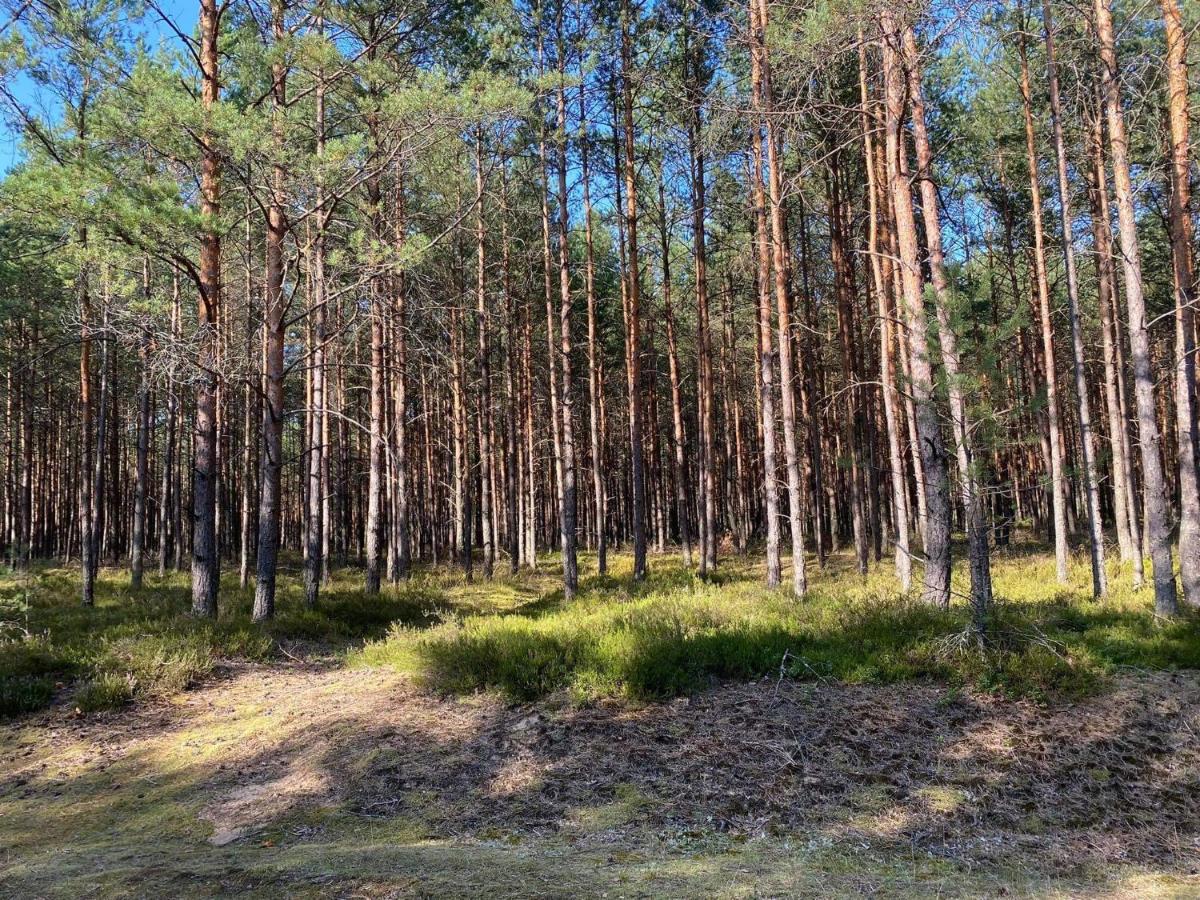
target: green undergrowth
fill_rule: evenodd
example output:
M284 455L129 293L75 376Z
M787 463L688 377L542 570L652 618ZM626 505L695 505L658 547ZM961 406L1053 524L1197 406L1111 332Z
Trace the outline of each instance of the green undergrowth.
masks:
M604 697L651 699L685 693L722 679L788 678L873 684L922 679L1040 699L1092 691L1121 669L1200 669L1200 625L1194 614L1166 623L1154 620L1150 592L1133 592L1114 565L1111 596L1095 602L1087 594L1088 574L1082 563L1072 566L1070 586L1056 586L1052 559L1040 546L1019 547L993 559L997 604L984 647L966 638L966 605L958 594L950 610L939 610L899 594L886 562L864 579L848 569L849 559L834 555L825 571L811 570L811 593L802 601L762 586L761 558L724 558L715 577L702 581L672 556L653 557L648 580L632 582L628 555L614 554L607 576L595 575L595 557L582 556L583 581L574 600L564 600L555 558L545 558L537 571L467 582L451 568L424 568L402 586L366 597L357 568L337 571L316 609L305 609L298 565L287 565L280 574L276 619L265 627L251 624L252 591L239 588L233 576L221 584L220 617L214 622L193 619L186 574L148 575L145 588L131 592L126 572L105 569L98 582L95 607L80 606L76 571L51 568L0 575L0 716L30 712L65 696L83 712L114 707L138 698L171 696L205 678L223 661L280 659L288 647L362 666L386 666L410 674L433 690L457 693L494 688L514 700L528 700L566 689L582 702ZM966 572L955 571L956 591L966 590Z
M277 619L263 627L251 623L252 590L241 590L233 578L222 583L220 617L214 622L191 617L189 586L185 574L148 575L141 591L130 590L126 571L103 570L98 580L94 607L80 605L78 573L63 569L40 568L29 572L0 575L0 716L9 716L44 707L61 691L73 689L72 704L84 712L114 707L140 697L165 697L178 693L208 676L222 660L263 661L279 656L279 642L302 642L338 653L348 644L383 635L392 623L431 621L442 594L414 585L402 593L388 592L368 599L359 589L354 574L334 579L316 610L307 609L301 601L301 581L296 574L285 574L277 601Z
M731 560L716 583L703 582L669 560L660 561L646 584L632 588L627 580L608 578L585 582L574 601L538 602L512 611L451 617L430 629L394 624L386 638L351 654L351 664L392 667L415 676L430 688L453 693L495 688L513 700L530 700L566 688L583 702L610 695L651 700L688 692L717 680L775 677L867 683L928 679L1034 699L1079 695L1095 689L1122 666L1149 669L1200 668L1200 628L1194 615L1168 624L1154 621L1147 594L1115 589L1112 597L1097 602L1066 589L1047 597L1046 557L996 559L998 602L984 646L968 637L966 605L959 600L945 612L899 594L884 574L863 578L844 572L817 573L810 595L802 600L760 586L757 566Z

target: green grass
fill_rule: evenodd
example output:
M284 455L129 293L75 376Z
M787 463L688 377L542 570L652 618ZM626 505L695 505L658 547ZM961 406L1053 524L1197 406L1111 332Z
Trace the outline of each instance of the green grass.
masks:
M278 600L278 618L265 627L251 624L252 590L241 590L231 577L222 583L220 616L216 622L197 620L190 615L190 594L186 574L170 572L164 577L148 576L144 588L136 592L129 590L127 572L103 569L98 580L95 607L85 608L79 602L77 574L72 570L41 567L28 572L0 574L0 716L9 716L47 706L59 687L77 686L74 703L83 712L116 707L138 697L168 697L208 676L220 660L265 660L279 655L278 641L302 641L337 653L349 643L383 635L391 623L431 621L437 605L445 602L440 594L415 583L402 593L390 592L371 599L361 594L355 572L339 576L326 592L318 610L303 607L299 577L285 573Z
M394 624L387 637L351 654L351 664L392 667L418 677L431 689L455 693L496 688L513 700L531 700L565 688L583 702L608 695L648 700L689 692L718 679L780 677L882 683L924 678L1037 699L1089 692L1121 666L1151 669L1200 668L1200 621L1193 615L1172 623L1156 622L1148 595L1116 586L1108 599L1093 602L1082 588L1085 573L1076 570L1070 590L1055 586L1051 560L1043 554L1016 554L995 559L998 603L986 649L962 641L968 620L963 602L944 612L898 594L885 570L862 580L835 559L828 573L815 574L810 596L801 601L761 586L758 561L728 560L715 583L700 581L672 559L657 559L647 583L633 586L626 577L588 579L573 602L564 604L560 593L512 610L452 617L432 628ZM620 571L629 561L617 558Z
M1200 669L1200 621L1194 614L1168 624L1154 620L1149 592L1134 593L1113 564L1111 597L1092 602L1084 562L1076 563L1069 587L1055 585L1052 558L1039 546L1020 546L993 561L998 603L986 649L963 644L966 609L961 599L945 612L898 594L887 562L865 579L849 571L847 559L834 556L825 572L812 571L810 596L801 601L761 585L761 559L723 559L716 578L701 581L673 556L653 558L649 580L634 584L627 555L614 555L609 576L594 575L594 559L584 555L582 588L572 602L564 601L554 558L546 558L537 572L465 582L454 570L427 567L401 588L366 598L357 569L338 572L315 611L303 608L298 567L287 566L280 577L277 620L262 628L249 622L252 594L228 577L221 587L221 616L215 623L191 618L186 575L173 572L132 593L121 570L102 571L95 608L81 607L75 571L52 568L0 575L0 716L43 708L63 689L74 688L73 703L82 711L110 708L138 698L170 696L207 677L222 660L265 660L278 656L280 643L295 642L359 666L386 666L411 674L433 690L458 693L495 688L513 700L528 700L566 689L581 701L613 696L647 700L689 692L720 679L793 678L882 683L922 678L1034 698L1092 691L1121 667ZM965 589L965 572L955 571L956 589Z

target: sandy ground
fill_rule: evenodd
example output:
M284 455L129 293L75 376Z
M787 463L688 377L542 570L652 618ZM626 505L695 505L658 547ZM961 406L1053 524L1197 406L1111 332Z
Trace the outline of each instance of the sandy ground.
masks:
M579 708L560 698L515 708L490 695L444 699L421 691L390 673L289 660L286 665L239 666L171 701L85 717L73 715L69 701L0 728L0 896L71 896L647 896L1200 896L1200 676L1194 673L1123 675L1112 690L1081 702L1046 707L916 683L885 687L774 681L718 686L690 698L643 706L615 703Z

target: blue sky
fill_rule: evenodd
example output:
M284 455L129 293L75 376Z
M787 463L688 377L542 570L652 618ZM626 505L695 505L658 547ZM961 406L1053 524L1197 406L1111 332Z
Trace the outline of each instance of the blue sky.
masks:
M145 36L150 45L177 45L179 40L174 32L174 28L186 34L194 33L198 18L199 6L198 0L157 0L157 8L163 15L148 7L141 19L133 24L132 30ZM20 131L6 115L0 118L0 176L21 161ZM17 75L11 82L12 89L19 102L43 114L52 114L54 110L53 100L40 94L35 84L24 75ZM162 16L168 17L171 24L164 22ZM135 17L137 13L131 12L131 17Z

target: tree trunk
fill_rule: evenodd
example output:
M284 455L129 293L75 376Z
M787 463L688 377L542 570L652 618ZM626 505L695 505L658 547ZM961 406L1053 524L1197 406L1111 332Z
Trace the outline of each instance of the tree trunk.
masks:
M676 325L672 302L669 225L664 184L660 172L659 192L663 307L668 345L668 371L671 395L673 443L672 448L673 479L675 483L675 497L684 564L689 570L692 566L692 544L685 458L685 434L680 379L680 369ZM704 551L701 547L701 558L703 563Z
M215 369L218 314L220 306L220 260L221 238L217 222L220 211L220 157L208 124L219 95L218 47L219 13L217 0L201 0L199 29L202 76L202 102L206 121L202 135L201 212L205 221L200 243L198 336L200 376L196 388L196 422L193 441L192 611L194 615L216 618L219 582L219 552L216 525L216 394L218 379Z
M705 156L701 147L700 135L703 127L699 56L703 48L699 46L692 51L685 45L684 63L688 70L686 77L691 109L691 120L688 124L688 148L692 194L692 212L697 320L697 344L698 366L697 391L697 415L699 434L699 479L701 500L700 519L700 575L705 576L717 567L717 541L716 486L714 472L714 391L712 334L709 307L705 221L706 211Z
M1043 0L1043 24L1046 37L1047 67L1057 168L1061 231L1067 276L1069 318L1071 322L1073 365L1084 472L1084 484L1089 530L1089 543L1092 573L1093 595L1099 597L1107 593L1107 578L1104 562L1103 534L1099 496L1099 483L1085 363L1077 274L1073 240L1067 155L1063 130L1053 24L1050 0Z
M480 479L480 502L482 533L482 567L484 577L490 579L493 573L494 545L492 527L492 506L494 499L491 488L491 468L492 462L491 429L488 419L491 407L491 385L489 333L490 327L487 299L484 200L485 190L482 129L478 129L476 139L476 308L480 382L478 410L478 428Z
M1175 405L1180 508L1179 537L1180 571L1184 601L1193 607L1200 606L1200 487L1197 470L1196 376L1194 304L1198 301L1193 251L1193 224L1190 197L1189 117L1188 106L1187 36L1177 0L1160 0L1165 26L1171 187L1170 226L1175 294Z
M638 200L632 91L631 26L628 0L623 0L621 32L621 71L622 109L625 153L624 172L626 209L624 218L628 244L627 296L625 307L625 331L628 415L629 420L632 506L631 527L634 545L633 577L635 581L644 580L647 574L646 519L646 490L644 460L641 373L641 330L640 261L638 239Z
M927 520L924 541L925 564L923 598L943 608L949 606L950 584L950 502L945 453L935 401L932 364L925 315L913 204L902 142L902 121L905 97L904 75L902 69L902 36L893 12L886 10L881 13L883 41L887 175L892 199L907 331L911 394L923 476Z
M264 355L265 397L262 422L263 455L261 469L256 583L253 616L256 623L274 616L276 578L281 532L284 376L285 308L283 277L283 247L287 229L284 211L284 170L282 158L285 149L284 118L286 106L286 72L282 58L272 64L272 117L273 149L276 156L267 212L265 262L265 351ZM274 41L278 47L284 38L282 1L272 2Z
M792 314L791 292L788 277L789 264L786 249L786 224L783 196L780 150L775 132L773 100L769 54L765 41L767 30L767 9L765 0L751 0L752 61L755 101L759 117L764 123L767 158L773 282L778 329L782 428L784 436L785 464L788 478L789 516L792 551L792 589L795 596L803 596L807 589L804 554L804 539L799 456L795 430L795 366L793 360Z
M868 202L868 256L875 291L880 343L880 378L889 456L893 538L896 573L902 592L907 593L911 589L912 563L909 545L909 524L898 417L899 401L894 368L893 313L889 299L892 284L890 256L883 256L879 234L881 211L879 207L881 196L873 135L877 126L877 117L872 113L866 73L867 68L866 47L861 30L859 36L859 84ZM885 196L884 207L890 209Z
M393 448L395 502L392 529L394 548L390 581L397 583L409 577L411 566L411 549L408 474L408 279L403 269L394 278L394 295L392 311L394 332L393 347L393 401L395 413ZM407 216L404 174L402 170L397 177L395 206L396 210L395 232L398 249L402 251L406 240Z
M571 300L568 239L570 226L567 181L567 128L565 66L566 49L562 32L562 8L560 4L558 22L558 78L557 101L558 151L557 180L559 216L558 251L560 294L559 326L562 385L561 403L562 465L562 482L560 514L560 532L565 600L572 600L578 587L577 534L577 486L573 415L574 397L571 355L572 350L571 327Z
M915 36L910 25L904 28L903 44L913 125L913 138L919 172L922 212L936 315L939 327L939 342L946 378L955 448L968 536L973 626L977 634L983 635L992 603L989 548L990 532L980 479L969 438L971 428L964 396L957 339L949 313L949 292L943 255L937 191L932 172L932 152L926 128L924 99Z
M606 499L603 478L603 445L600 424L600 404L603 388L601 377L599 340L597 316L598 308L595 285L595 270L588 148L589 144L587 121L585 82L580 80L580 148L583 200L585 247L585 286L587 305L589 434L592 465L593 512L598 575L607 574Z
M1173 571L1167 504L1160 449L1161 439L1156 415L1154 381L1141 271L1141 257L1136 225L1136 211L1129 166L1128 143L1118 81L1118 67L1113 33L1110 0L1094 0L1095 25L1099 47L1102 90L1108 125L1115 194L1118 208L1119 233L1124 274L1125 294L1134 378L1144 490L1145 519L1149 540L1155 590L1155 609L1158 616L1174 616L1179 611Z
M146 531L146 509L149 445L151 415L148 335L142 334L139 350L139 370L134 511L131 538L131 588L137 591L143 584L144 550ZM143 261L143 289L146 300L150 300L150 264L147 256Z
M322 577L324 558L324 522L325 508L322 476L327 449L325 443L326 390L325 365L327 335L326 286L326 234L328 215L323 181L318 180L315 202L316 227L311 249L310 292L310 311L313 333L313 347L311 363L311 402L308 420L308 505L304 581L306 606L311 609L317 604ZM325 87L323 70L318 69L315 96L316 157L323 160L325 145Z
M1023 29L1019 35L1019 50L1021 70L1020 84L1023 104L1026 150L1032 206L1031 218L1034 238L1033 257L1037 293L1047 398L1046 412L1049 431L1049 454L1054 538L1057 580L1061 584L1068 583L1069 552L1066 501L1066 477L1062 450L1057 373L1042 220L1042 207L1025 36Z
M754 232L756 271L755 284L757 319L758 370L757 377L763 453L763 482L766 541L766 583L769 588L779 587L781 577L779 511L776 478L778 469L776 443L773 337L771 327L769 275L770 269L769 239L762 176L762 134L760 125L754 121L751 126L751 147L748 177L754 213Z

